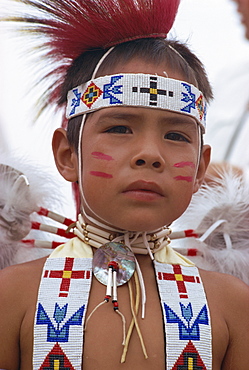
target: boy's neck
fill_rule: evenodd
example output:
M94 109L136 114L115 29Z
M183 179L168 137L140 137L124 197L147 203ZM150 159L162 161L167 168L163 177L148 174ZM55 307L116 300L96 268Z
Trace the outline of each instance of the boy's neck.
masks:
M104 245L108 243L113 242L122 243L129 247L135 254L150 255L151 259L154 259L153 254L157 251L161 249L170 242L169 237L171 230L166 227L163 227L155 232L129 231L121 230L107 226L94 220L95 219L84 217L84 220L81 214L76 224L75 234L85 243L95 248L99 248Z

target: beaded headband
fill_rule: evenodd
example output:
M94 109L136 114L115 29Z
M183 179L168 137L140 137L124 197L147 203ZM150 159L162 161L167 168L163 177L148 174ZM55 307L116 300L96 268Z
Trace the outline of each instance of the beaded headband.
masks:
M119 74L115 75L110 75L96 78L69 91L68 96L67 110L66 114L68 119L103 108L118 106L131 106L153 108L163 109L188 115L194 118L200 125L203 132L205 132L206 122L206 102L201 91L200 91L193 85L186 82L156 75L142 74Z

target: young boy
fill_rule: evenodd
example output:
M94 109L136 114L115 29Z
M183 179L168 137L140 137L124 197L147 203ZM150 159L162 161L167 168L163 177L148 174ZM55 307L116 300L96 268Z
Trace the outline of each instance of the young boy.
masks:
M248 351L249 339L249 288L239 280L231 276L196 269L190 261L174 252L169 245L167 227L186 210L193 194L201 185L210 157L210 147L202 143L205 115L204 98L210 99L211 90L200 62L186 47L178 43L155 37L142 38L140 33L135 41L120 43L112 49L87 51L74 61L68 72L60 98L62 105L69 90L67 114L70 119L68 130L59 129L54 133L53 146L55 160L59 171L66 180L79 183L81 199L81 215L75 229L76 238L56 249L50 257L7 268L0 273L1 314L0 319L0 367L7 370L52 369L180 369L247 370L249 359Z

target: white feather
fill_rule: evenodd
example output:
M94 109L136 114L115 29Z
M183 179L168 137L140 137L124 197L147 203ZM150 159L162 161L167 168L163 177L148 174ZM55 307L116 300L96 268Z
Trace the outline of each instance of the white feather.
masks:
M34 197L32 197L29 184L27 178L20 172L10 166L0 165L0 190L1 188L0 197L0 234L1 240L5 240L6 242L17 241L25 237L29 232L31 227L30 218L30 214L38 209Z
M63 242L66 239L37 230L31 230L31 221L36 221L48 224L52 224L58 227L58 224L43 216L40 216L35 213L41 206L55 212L62 214L64 213L63 206L68 198L72 205L72 214L74 207L72 199L71 189L65 194L65 187L61 189L61 180L58 174L58 179L51 167L37 164L26 158L14 157L6 156L2 153L0 153L1 162L6 164L0 164L0 269L12 264L28 261L48 254L52 251L29 247L24 245L19 241L24 238L30 239L55 240ZM65 215L70 218L70 215Z
M219 174L220 178L216 180L217 182L211 185L204 184L198 192L193 197L191 204L187 210L172 226L173 231L175 230L194 229L200 236L219 220L224 220L203 242L192 238L185 239L188 248L197 248L201 253L203 257L193 258L199 267L231 274L240 278L249 284L249 186L241 178L229 172Z

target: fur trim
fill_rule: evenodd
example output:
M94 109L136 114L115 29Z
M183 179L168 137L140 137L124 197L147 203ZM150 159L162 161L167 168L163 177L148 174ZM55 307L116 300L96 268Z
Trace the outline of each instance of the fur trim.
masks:
M199 267L235 275L249 284L249 186L243 181L242 177L236 176L230 172L219 174L220 178L216 178L216 182L209 184L204 184L198 192L193 197L191 204L187 210L172 226L173 231L191 228L200 235L200 239L188 238L187 247L197 248L202 256L197 258L197 263ZM219 220L221 223L204 241L200 240L202 235Z

